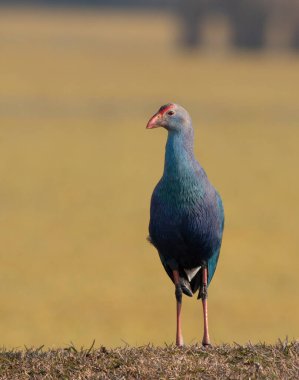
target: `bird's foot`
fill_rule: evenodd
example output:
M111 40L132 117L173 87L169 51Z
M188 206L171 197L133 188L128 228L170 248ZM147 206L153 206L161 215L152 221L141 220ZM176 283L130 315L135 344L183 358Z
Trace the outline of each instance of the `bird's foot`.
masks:
M209 334L206 330L203 335L202 344L202 346L206 347L211 346L211 343L210 339Z
M178 340L177 338L176 342L176 346L179 347L183 347L184 345L184 344L183 340Z
M176 299L179 304L182 304L182 289L180 283L179 283L175 285L175 293Z
M198 296L198 299L202 298L201 299L203 300L207 299L208 294L207 289L207 285L203 284L200 288Z
M209 339L205 340L207 339L203 339L202 344L202 346L206 348L206 347L209 348L207 347L212 347L212 344L211 344Z

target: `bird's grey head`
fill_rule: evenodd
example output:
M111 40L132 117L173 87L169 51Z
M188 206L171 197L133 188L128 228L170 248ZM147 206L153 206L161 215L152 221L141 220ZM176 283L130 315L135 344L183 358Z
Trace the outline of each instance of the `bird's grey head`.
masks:
M163 127L170 132L183 132L192 129L192 124L190 116L186 110L181 106L177 104L172 103L168 103L168 104L161 106L157 113L150 119L147 125L146 129L151 129L159 127Z

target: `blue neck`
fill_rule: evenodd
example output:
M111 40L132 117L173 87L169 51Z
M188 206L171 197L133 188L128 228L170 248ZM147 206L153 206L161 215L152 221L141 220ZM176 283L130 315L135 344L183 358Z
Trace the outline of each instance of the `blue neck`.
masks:
M192 129L183 132L181 131L169 131L166 146L164 172L163 176L166 177L179 178L188 176L188 174L194 173L194 161L195 163L193 144L194 139L193 136L193 130Z

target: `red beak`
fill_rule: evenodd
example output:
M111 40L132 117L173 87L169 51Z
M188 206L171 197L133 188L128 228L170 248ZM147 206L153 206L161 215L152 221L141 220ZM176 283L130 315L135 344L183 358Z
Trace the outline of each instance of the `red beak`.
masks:
M159 122L161 118L161 117L160 113L156 113L149 121L147 124L146 129L150 129L157 128L161 126L159 123Z

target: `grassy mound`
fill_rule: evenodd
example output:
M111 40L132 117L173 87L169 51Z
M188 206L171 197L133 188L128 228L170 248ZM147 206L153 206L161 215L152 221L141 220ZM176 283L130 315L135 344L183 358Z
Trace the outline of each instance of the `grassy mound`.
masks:
M27 349L23 351L8 351L2 350L0 354L0 379L7 379L152 379L295 379L299 377L299 363L298 359L299 347L299 342L279 342L275 345L257 344L237 345L224 345L206 348L196 345L179 348L174 346L156 347L150 345L141 347L130 347L111 349L104 347L78 350L72 346L64 349L50 350L45 351L42 347L38 349Z

